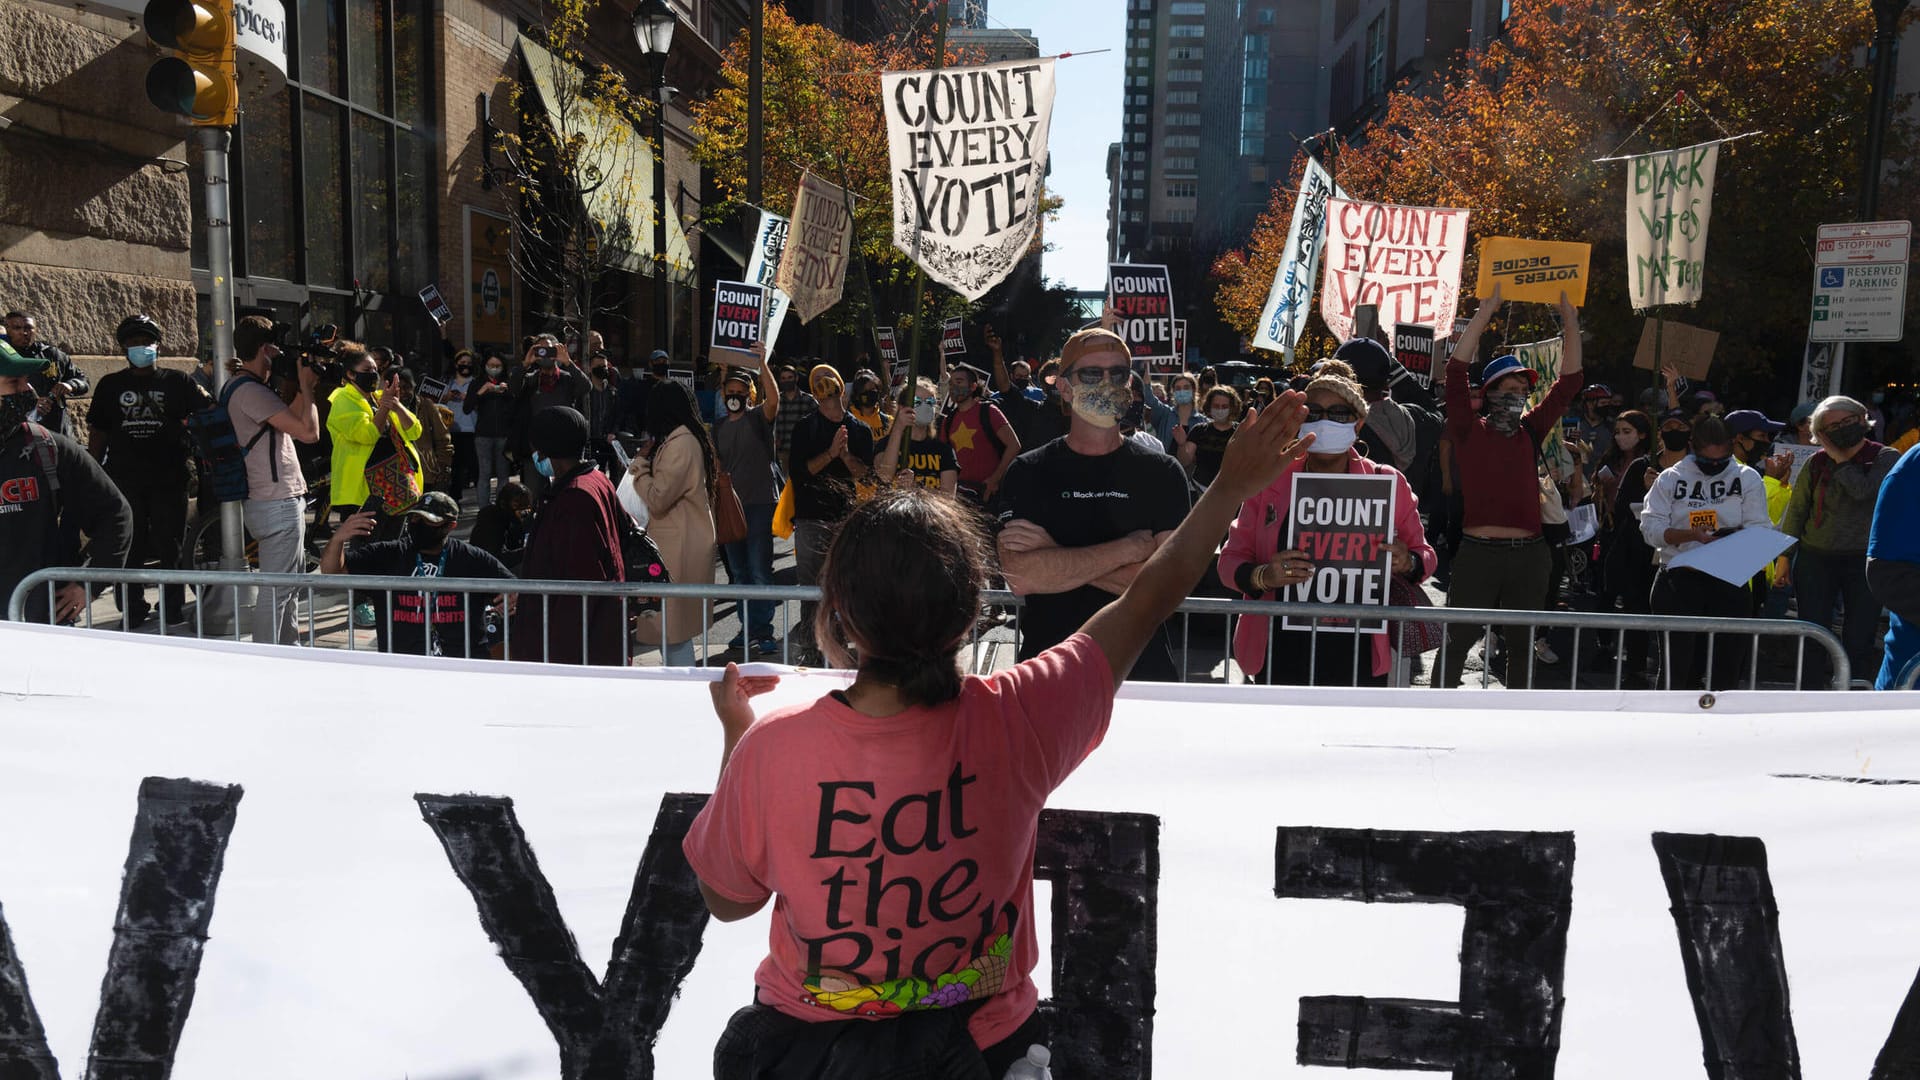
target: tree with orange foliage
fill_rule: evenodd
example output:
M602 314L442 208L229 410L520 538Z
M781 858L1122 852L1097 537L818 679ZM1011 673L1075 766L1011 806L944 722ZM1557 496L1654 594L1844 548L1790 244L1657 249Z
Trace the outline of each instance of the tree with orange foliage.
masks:
M1690 0L1516 0L1502 37L1462 58L1441 86L1399 88L1338 157L1339 183L1356 199L1472 209L1465 287L1477 277L1476 240L1493 234L1592 243L1592 279L1582 323L1594 334L1587 367L1598 377L1624 381L1642 325L1627 301L1624 165L1594 159L1681 146L1746 131L1757 135L1723 147L1714 203L1703 301L1693 309L1663 308L1660 315L1722 332L1715 373L1721 384L1751 386L1762 405L1797 378L1808 324L1812 238L1818 224L1852 218L1870 86L1869 73L1853 68L1852 55L1870 41L1874 25L1869 0L1806 0L1768 4ZM1279 188L1245 246L1215 262L1216 302L1228 324L1249 333L1258 319L1290 222L1293 193ZM1545 306L1527 306L1510 313L1505 338L1518 343L1557 332ZM1900 161L1911 136L1904 126L1894 130L1887 160Z

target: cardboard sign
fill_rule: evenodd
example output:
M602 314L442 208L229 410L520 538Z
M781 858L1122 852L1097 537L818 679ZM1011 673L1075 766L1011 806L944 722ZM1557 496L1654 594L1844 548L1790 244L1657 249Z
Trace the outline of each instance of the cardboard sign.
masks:
M778 265L777 287L791 298L793 309L805 324L840 301L852 245L853 220L846 191L806 171L797 186L790 228Z
M1403 206L1333 198L1328 201L1328 222L1320 305L1323 321L1342 342L1361 336L1355 327L1355 311L1362 305L1375 305L1380 324L1444 325L1456 318L1469 217L1468 210Z
M943 324L940 348L943 362L951 363L963 360L967 352L963 317L948 318Z
M875 334L877 347L882 360L889 365L897 364L900 360L896 327L875 327Z
M1049 130L1054 93L1054 59L1048 58L929 70L882 72L880 81L887 128L893 192L893 241L934 279L974 301L1006 277L1027 253L1039 224L1038 201L1047 165Z
M790 230L788 218L754 207L759 217L745 275L747 283L758 285L767 290L762 336L771 349L777 341L791 301L775 284Z
M1400 324L1394 328L1394 352L1399 363L1424 387L1431 387L1436 347L1436 333L1434 327Z
M445 325L453 319L453 313L435 284L429 284L421 289L418 294L421 301L437 325Z
M1913 1076L1910 991L1920 960L1920 860L1912 841L1920 762L1915 693L1814 693L1502 692L1127 684L1102 742L1051 797L1032 841L1044 898L917 887L952 912L1004 901L1040 932L1034 976L1053 1016L1048 1043L1061 1078L1340 1077L1356 1044L1372 1069L1451 1069L1461 1046L1501 1076L1694 1077L1725 1045L1795 1046L1806 1077ZM734 925L708 919L679 842L713 785L718 738L706 678L647 669L588 669L207 643L1 623L0 787L0 981L15 1012L42 1020L11 1029L15 1060L58 1061L69 1078L137 1023L153 1074L187 1078L561 1077L561 1048L598 1045L611 1076L710 1077L715 1044L767 953L772 908ZM868 899L903 910L914 890L846 859L845 907L861 932ZM788 672L754 707L761 716L845 689L844 675ZM833 837L862 844L884 824L843 791ZM286 687L351 685L357 701L434 703L404 716ZM968 767L953 778L971 815L989 778ZM225 709L154 686L218 686ZM600 1038L609 1007L633 1037ZM936 819L909 809L895 825L917 829ZM194 962L146 964L156 948ZM881 776L881 796L898 800L905 786ZM819 807L798 806L807 839Z
M1585 304L1591 252L1591 244L1521 239L1508 237L1486 237L1480 243L1476 296L1489 297L1495 285L1501 288L1503 300L1555 304L1564 290L1576 308Z
M722 281L716 283L711 348L715 350L728 350L747 355L751 360L751 351L762 339L766 290L760 286L742 282ZM735 362L739 365L757 370L756 364Z
M1384 546L1393 541L1395 486L1391 475L1318 475L1302 472L1293 476L1289 508L1287 549L1304 551L1314 570L1308 581L1281 590L1282 601L1388 605L1392 553ZM1316 626L1322 632L1385 634L1385 620L1361 621L1320 618ZM1284 629L1310 632L1316 628L1315 619L1284 618Z
M1107 295L1109 310L1119 320L1115 331L1128 343L1135 361L1166 361L1178 358L1174 337L1174 310L1171 298L1170 273L1165 265L1110 264Z
M1631 304L1635 311L1667 304L1694 304L1701 298L1704 282L1704 265L1719 145L1718 141L1628 158L1626 192L1627 263Z
M1632 366L1639 369L1657 371L1660 366L1673 365L1681 376L1691 381L1706 382L1719 335L1717 331L1710 331L1667 320L1647 319L1644 326ZM1658 363L1655 356L1656 322L1664 324L1659 333Z

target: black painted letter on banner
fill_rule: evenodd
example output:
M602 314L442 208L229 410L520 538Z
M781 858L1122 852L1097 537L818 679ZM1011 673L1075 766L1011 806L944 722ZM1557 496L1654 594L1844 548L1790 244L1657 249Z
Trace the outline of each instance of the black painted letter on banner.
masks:
M1034 877L1052 882L1052 997L1039 1005L1049 1029L1049 1044L1057 1076L1101 1077L1107 1080L1147 1080L1151 1074L1157 936L1158 818L1143 814L1045 810L1040 817Z
M560 1048L561 1074L567 1080L604 1077L644 1080L654 1075L653 1049L680 984L694 965L709 915L680 847L690 825L707 800L707 795L667 794L663 800L638 869L603 985L586 966L507 797L416 795L424 817L441 842L456 873L476 901L482 925L548 1025Z
M1301 998L1297 1056L1300 1065L1450 1071L1457 1080L1547 1080L1553 1076L1564 1000L1562 990L1571 898L1574 841L1572 833L1428 832L1282 827L1277 836L1275 894L1281 898L1353 900L1371 903L1445 903L1465 908L1459 1002L1335 996Z
M190 1009L227 846L242 788L151 777L142 780L109 955L91 1042L87 1076L93 1080L166 1080ZM24 969L0 911L0 1076L13 1080L58 1080L59 1073L28 990Z

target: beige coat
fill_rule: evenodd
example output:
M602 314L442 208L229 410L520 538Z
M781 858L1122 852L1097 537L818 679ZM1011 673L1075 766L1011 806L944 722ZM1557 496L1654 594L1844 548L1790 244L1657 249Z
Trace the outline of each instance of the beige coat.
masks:
M651 518L647 531L660 550L672 581L677 584L712 584L715 579L715 528L707 489L703 447L691 432L681 427L668 437L651 460L644 456L636 458L631 466L635 489L646 504ZM666 604L666 628L670 643L677 644L699 636L710 620L700 600L672 600ZM648 644L662 643L659 620L649 613L636 627L639 641Z

